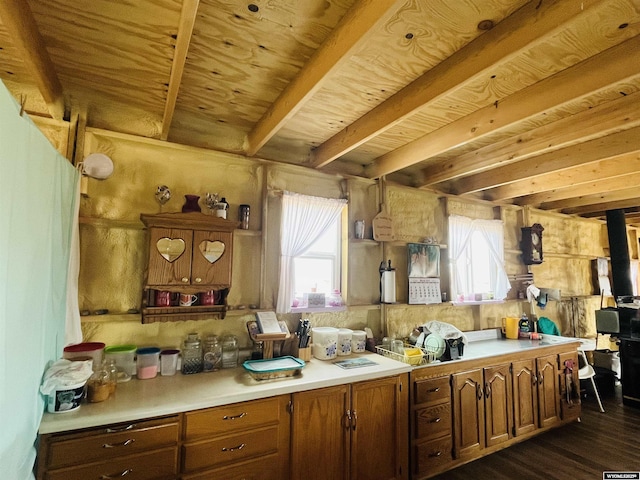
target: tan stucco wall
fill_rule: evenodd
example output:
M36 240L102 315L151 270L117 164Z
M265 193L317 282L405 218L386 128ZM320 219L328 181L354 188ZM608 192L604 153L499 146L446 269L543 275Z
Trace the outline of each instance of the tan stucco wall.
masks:
M231 310L225 320L177 322L143 325L139 315L125 313L132 308L139 308L147 253L146 235L139 220L140 213L180 212L186 194L218 193L230 202L230 218L236 218L238 204L251 204L251 231L234 235L233 285L228 299L231 306L259 305L263 309L273 310L277 293L279 234L279 192L287 190L328 197L349 197L349 229L352 237L352 220L365 219L367 227L366 237L371 239L371 220L379 211L382 200L393 219L396 241L382 244L370 240L350 242L348 248L348 278L344 287L349 307L343 312L308 315L313 324L357 328L370 327L375 334L408 335L413 327L434 319L452 323L463 331L499 327L503 317L532 313L530 304L517 298L517 290L523 287L514 283L508 302L476 306L430 305L407 305L407 265L406 242L417 242L426 237L435 237L443 245L442 256L446 259L446 214L452 211L477 216L501 218L505 225L505 257L507 273L514 275L528 272L519 257L520 227L535 222L543 224L544 264L530 267L537 286L561 289L562 301L549 303L545 310L534 309L533 313L553 319L565 334L595 335L594 310L599 308L600 298L592 294L591 261L607 253L606 229L602 222L510 206L501 207L468 199L444 199L432 192L388 184L382 193L378 182L359 179L346 179L299 167L280 165L253 159L90 129L85 135L85 154L100 152L111 156L115 166L113 177L103 181L89 180L89 197L82 199L80 298L80 308L92 311L106 307L111 314L82 317L85 340L100 340L108 344L127 343L178 346L187 333L236 333L244 345L249 345L245 324L254 316L250 310ZM397 271L397 305L379 306L379 267L382 259L390 260ZM169 185L173 194L171 201L161 208L154 198L155 188L162 184ZM300 315L288 315L283 317L293 329ZM448 291L445 270L442 289Z

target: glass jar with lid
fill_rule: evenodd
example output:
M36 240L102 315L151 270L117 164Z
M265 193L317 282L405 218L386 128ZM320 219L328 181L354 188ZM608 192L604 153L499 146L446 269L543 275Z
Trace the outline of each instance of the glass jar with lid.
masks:
M210 372L219 370L222 366L222 346L217 335L209 335L205 340L203 350L203 372Z
M197 333L190 333L184 341L182 352L182 374L192 374L201 372L203 369L203 362L202 345Z
M238 366L239 349L237 340L236 336L232 335L225 335L222 340L222 368L234 368Z

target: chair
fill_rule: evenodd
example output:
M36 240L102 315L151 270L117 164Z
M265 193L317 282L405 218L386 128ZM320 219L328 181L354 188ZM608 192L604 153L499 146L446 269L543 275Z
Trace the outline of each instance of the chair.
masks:
M579 368L578 375L580 380L590 379L595 395L599 405L600 411L604 413L605 411L602 404L596 385L594 378L596 374L594 369L592 365L590 365L584 352L584 350L578 350L584 364L583 366Z

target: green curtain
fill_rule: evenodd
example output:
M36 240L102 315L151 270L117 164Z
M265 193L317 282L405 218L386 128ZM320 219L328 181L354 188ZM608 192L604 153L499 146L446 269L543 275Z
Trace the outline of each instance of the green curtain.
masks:
M36 455L35 444L38 428L44 409L44 401L38 391L42 376L49 362L60 357L65 343L65 329L67 278L75 204L75 188L80 174L65 158L60 155L26 115L20 116L19 107L4 85L0 82L0 414L2 418L2 434L0 438L0 462L3 478L20 479L34 478L32 471Z

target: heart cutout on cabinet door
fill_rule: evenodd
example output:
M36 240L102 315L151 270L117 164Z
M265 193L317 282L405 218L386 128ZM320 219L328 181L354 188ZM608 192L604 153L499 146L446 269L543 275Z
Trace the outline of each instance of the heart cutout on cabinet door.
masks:
M203 240L199 245L200 251L205 258L212 264L218 260L223 254L225 250L225 245L223 242L216 240L217 241Z
M184 240L179 238L175 239L165 237L158 240L156 244L157 249L161 256L170 262L173 262L179 258L184 252L186 247Z

